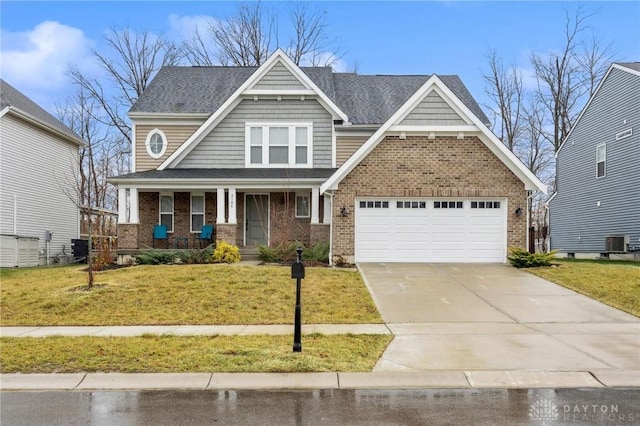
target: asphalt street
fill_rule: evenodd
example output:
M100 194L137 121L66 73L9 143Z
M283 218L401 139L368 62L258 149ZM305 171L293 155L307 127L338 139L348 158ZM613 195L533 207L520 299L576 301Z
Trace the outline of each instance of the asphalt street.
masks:
M3 426L34 425L213 425L455 425L640 425L640 389L599 388L595 389L521 389L373 390L258 391L85 391L5 392L1 394L1 422Z

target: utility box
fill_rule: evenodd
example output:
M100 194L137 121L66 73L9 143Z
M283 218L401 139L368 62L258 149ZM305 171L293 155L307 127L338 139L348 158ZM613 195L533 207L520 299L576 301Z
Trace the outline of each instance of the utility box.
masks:
M622 235L612 235L605 237L605 252L610 253L624 253L627 251L626 248L629 243L629 237Z

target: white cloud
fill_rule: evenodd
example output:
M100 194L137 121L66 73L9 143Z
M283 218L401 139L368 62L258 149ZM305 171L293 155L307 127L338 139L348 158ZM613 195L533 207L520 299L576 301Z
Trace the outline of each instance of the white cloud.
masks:
M3 78L15 86L32 88L38 90L53 90L58 89L68 83L68 78L65 74L70 66L77 66L82 70L90 66L90 52L93 44L80 29L75 28L53 21L44 21L30 31L12 33L2 30L2 61L0 70Z
M198 31L201 36L205 37L207 34L208 28L211 22L215 20L213 17L204 15L182 16L175 14L171 14L168 19L169 21L169 31L168 36L173 40L177 42L188 40Z

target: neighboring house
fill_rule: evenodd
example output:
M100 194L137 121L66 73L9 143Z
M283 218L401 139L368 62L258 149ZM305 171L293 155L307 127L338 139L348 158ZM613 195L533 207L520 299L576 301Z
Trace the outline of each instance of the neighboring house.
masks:
M48 263L47 254L50 261L72 254L71 240L79 237L79 211L74 200L76 192L75 179L78 175L78 149L83 143L80 138L58 120L6 82L0 79L0 263L1 267L30 266Z
M242 247L296 240L308 244L330 242L332 262L398 261L431 262L504 262L508 246L526 246L526 199L529 191L546 191L543 184L487 129L487 119L457 75L382 76L332 72L331 68L297 67L280 49L259 67L164 67L128 113L134 124L134 172L110 179L119 185L119 220L118 243L122 253L151 246L154 223L166 224L170 232L169 245L200 230L201 223L215 224L217 238Z
M571 256L597 256L602 254L640 251L640 62L612 64L556 153L557 189L550 200L550 232L551 248Z

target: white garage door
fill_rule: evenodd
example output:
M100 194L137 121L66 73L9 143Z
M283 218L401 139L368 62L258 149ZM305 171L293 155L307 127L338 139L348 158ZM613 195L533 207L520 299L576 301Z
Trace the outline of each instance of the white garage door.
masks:
M379 199L357 199L355 209L355 259L359 262L504 262L506 255L506 200L502 199Z

